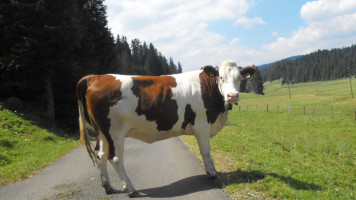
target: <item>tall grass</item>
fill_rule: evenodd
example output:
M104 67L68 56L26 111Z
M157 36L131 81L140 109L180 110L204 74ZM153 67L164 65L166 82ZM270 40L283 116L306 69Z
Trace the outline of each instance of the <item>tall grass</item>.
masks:
M351 99L351 95L347 89L348 79L338 81L291 85L292 99L289 99L288 88L281 88L280 82L266 83L265 88L265 96L250 94L242 94L240 105L244 108L249 105L249 111L235 107L229 116L229 120L225 128L215 137L211 139L212 153L218 171L222 173L217 181L232 198L241 199L335 199L355 199L356 175L356 122L355 118L356 104L356 99ZM195 138L186 136L182 139L190 145L195 153L200 157L196 143ZM304 114L303 110L296 110L305 107L314 107L320 112L325 110L325 113L313 115L311 112ZM295 110L289 113L281 108L293 107ZM331 106L336 113L331 118L330 111ZM269 112L264 112L267 104L269 105ZM277 106L281 107L277 113Z

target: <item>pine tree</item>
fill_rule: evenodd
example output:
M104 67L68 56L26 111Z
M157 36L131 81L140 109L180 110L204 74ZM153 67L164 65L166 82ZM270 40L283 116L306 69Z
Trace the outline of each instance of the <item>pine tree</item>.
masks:
M177 72L177 68L176 65L175 65L172 57L170 57L169 62L169 70L171 74L176 73Z
M179 61L178 64L178 69L177 73L182 73L182 67Z
M257 70L253 76L251 77L253 78L252 81L255 82L254 91L256 94L260 94L264 95L263 88L264 90L263 83L263 82L261 74L259 70L257 69L259 68L256 68Z
M239 91L243 93L247 93L247 87L246 89L248 79L245 79L241 80Z

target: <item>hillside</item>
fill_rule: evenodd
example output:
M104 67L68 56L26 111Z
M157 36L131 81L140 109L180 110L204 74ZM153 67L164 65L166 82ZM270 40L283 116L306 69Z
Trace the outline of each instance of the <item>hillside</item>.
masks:
M77 138L69 136L67 131L57 128L38 117L37 118L38 113L20 110L14 110L12 111L6 108L4 103L0 102L0 186L18 181L24 178L29 177L38 170L44 167L65 153L77 146Z
M289 96L288 87L281 86L281 81L265 82L265 95L247 94L241 94L241 100L238 106L234 106L226 126L216 137L211 138L212 154L217 169L220 173L220 177L216 182L234 199L355 199L354 191L356 187L354 170L356 163L356 122L355 118L356 106L356 98L351 99L348 79L326 82L316 82L291 85L291 100ZM195 138L187 136L183 138L196 154L198 158L201 158ZM353 87L356 88L356 79L353 79Z
M286 59L272 63L269 67L265 67L261 70L261 74L264 81L270 81L282 79L282 83L284 84L288 82L291 83L298 83L318 81L336 80L351 76L356 76L356 45L351 45L353 46L347 47L328 50L319 50L310 54L294 58L295 59Z
M296 55L298 56L294 56L283 59L279 61L274 62L266 64L263 64L256 67L260 70L264 70L262 69L270 67L277 62L279 62L283 60L288 60L292 61L297 59L298 58L302 57L302 55Z

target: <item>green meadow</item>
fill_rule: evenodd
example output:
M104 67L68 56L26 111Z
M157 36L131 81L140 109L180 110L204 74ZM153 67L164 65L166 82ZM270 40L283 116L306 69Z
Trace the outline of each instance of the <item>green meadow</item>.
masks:
M70 150L77 146L77 140L79 139L67 135L65 131L50 125L34 114L36 113L27 113L23 111L11 111L5 108L1 102L0 104L0 186L3 185L9 184L30 176L56 159Z
M241 100L239 106L235 106L229 116L228 123L218 135L210 140L214 161L220 176L215 182L233 199L356 199L356 122L355 118L356 106L356 97L351 98L349 79L334 81L297 84L290 85L291 97L287 85L281 85L281 81L265 82L265 95L241 94ZM195 138L184 135L183 140L188 144L196 155L201 159ZM356 80L352 78L354 92L356 89Z

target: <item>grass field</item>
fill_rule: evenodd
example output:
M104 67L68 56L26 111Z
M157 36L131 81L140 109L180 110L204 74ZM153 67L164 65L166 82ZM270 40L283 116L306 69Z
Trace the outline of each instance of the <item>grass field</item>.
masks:
M212 154L217 169L220 173L220 177L216 182L234 199L356 199L355 189L356 185L356 122L355 118L356 104L356 97L351 99L349 80L338 80L340 81L309 83L291 85L291 101L289 95L288 88L282 88L279 81L265 83L265 95L241 94L240 108L235 106L229 117L228 123L216 137L211 138ZM183 139L201 159L199 151L194 137L184 136ZM356 91L356 80L353 78L353 87ZM333 116L331 116L331 108L333 108ZM268 103L268 112L265 111ZM288 115L288 106L291 111ZM304 106L306 111L304 116Z
M19 111L15 111L13 112L5 108L1 102L0 104L0 186L2 185L9 184L30 176L34 173L70 150L77 146L77 142L78 138L70 137L64 131L57 128L43 128L47 125L40 118L35 116L30 113L23 113Z

